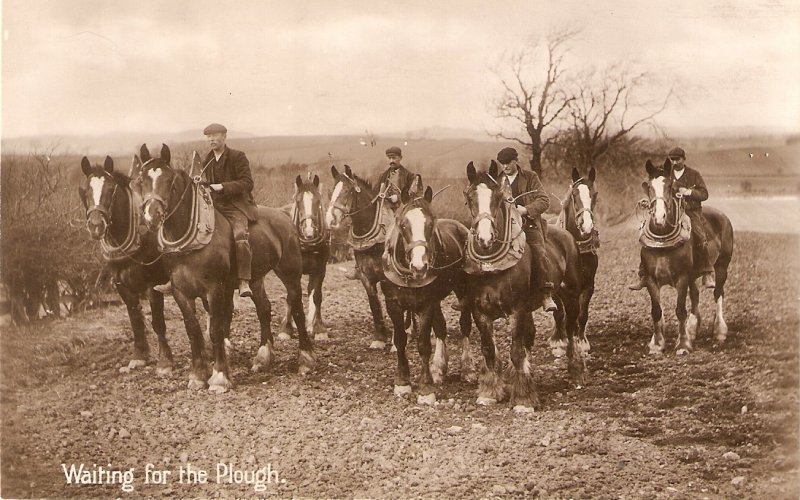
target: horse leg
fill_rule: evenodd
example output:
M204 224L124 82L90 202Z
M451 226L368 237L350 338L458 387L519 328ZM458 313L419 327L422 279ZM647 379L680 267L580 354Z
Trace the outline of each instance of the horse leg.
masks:
M560 307L552 314L554 322L550 338L548 343L552 353L553 357L557 359L563 357L566 352L567 345L565 325L565 314L562 307Z
M167 375L171 374L173 367L173 356L166 338L166 327L164 315L164 299L163 294L150 288L148 291L148 297L150 305L152 324L154 330L157 336L159 345L159 359L157 365L156 373L161 376Z
M406 332L407 338L413 338L419 330L417 315L411 310L406 310L404 317L404 328ZM393 341L389 352L395 352L396 348Z
M119 294L126 306L134 337L134 345L133 354L128 366L129 370L144 367L147 363L149 356L149 348L145 334L146 331L144 317L141 306L139 295L122 283L116 283L116 288Z
M224 334L230 322L228 303L230 295L230 289L223 284L214 287L208 294L211 320L211 336L213 343L214 364L211 376L208 381L210 391L220 394L225 392L233 386L230 381Z
M438 385L442 383L448 371L448 361L449 357L446 343L447 331L446 323L439 303L432 304L432 325L435 336L435 347L433 359L431 363L431 372L434 383Z
M676 348L676 354L681 355L686 354L693 350L691 328L696 328L696 321L693 321L693 325L687 325L687 313L686 302L690 279L688 274L679 278L676 283L677 294L676 305L676 316L678 320L678 340Z
M482 405L491 405L496 403L505 399L506 394L504 384L501 378L497 372L496 348L493 339L493 321L486 315L481 312L476 312L474 315L475 323L481 335L481 349L484 359L484 363L479 378L479 383L477 393L477 404Z
M722 254L715 263L715 287L714 294L715 306L714 326L715 338L720 345L726 340L728 332L728 328L724 318L724 288L728 275L728 268L731 258L731 254Z
M181 311L191 348L192 362L192 372L189 379L188 388L192 390L205 388L209 370L205 355L204 341L201 328L196 316L196 308L194 300L189 298L175 286L173 289L173 297Z
M266 370L271 366L274 359L274 341L271 329L271 304L265 290L263 279L252 280L251 288L253 293L252 299L255 305L260 327L260 344L256 356L253 358L251 370L255 372ZM287 314L290 309L287 307Z
M276 269L276 273L285 285L287 293L287 301L292 313L292 317L297 328L299 343L298 366L298 374L304 375L310 372L314 369L316 363L313 351L313 339L307 331L302 301L302 288L300 275L294 276L287 276L282 273L278 274Z
M582 254L583 288L580 293L579 298L578 335L578 348L585 354L590 352L591 348L590 344L586 335L586 327L589 317L589 306L594 292L596 272L598 265L598 258L596 254Z
M574 387L578 389L585 385L587 376L587 369L586 362L587 350L585 344L582 344L579 324L581 311L581 303L580 296L565 290L561 295L562 300L559 306L565 308L566 328L568 342L567 355L568 373L570 380Z
M373 318L374 330L373 340L370 345L370 349L381 349L385 348L387 336L386 331L381 304L379 299L376 282L371 282L367 276L362 271L360 278L367 294L370 310Z
M394 394L399 397L412 392L410 381L410 374L409 365L406 353L407 341L407 334L404 328L403 311L399 304L393 300L387 300L387 312L392 323L394 333L393 340L395 344L397 359L397 371L395 377L394 390Z
M325 275L324 267L321 272L315 272L309 275L308 291L309 301L308 307L307 324L311 324L311 330L315 340L328 340L328 331L323 322L321 314L322 292L322 286Z
M654 327L653 334L649 344L649 354L654 355L659 355L663 353L665 347L663 317L663 312L660 303L660 288L652 279L648 279L647 286L651 301L651 316Z
M528 311L518 310L512 315L512 332L511 355L512 366L508 368L510 398L511 404L515 412L531 412L538 403L538 399L532 372L530 352L526 345L531 345L534 332L533 313Z
M435 391L433 387L434 381L431 369L431 356L432 350L430 333L434 320L434 306L426 304L422 309L419 315L419 329L417 341L420 358L421 370L418 387L417 404L434 404L436 400Z
M686 322L686 332L690 343L693 345L697 335L698 331L700 331L702 321L699 309L699 288L697 287L696 280L690 279L688 283L688 291L690 303L690 307Z
M461 336L461 346L462 350L461 359L461 379L467 383L473 383L477 381L477 376L473 359L472 360L469 338L472 326L472 319L471 304L464 298L459 297L459 301L461 308L459 320L459 324Z
M292 316L292 307L287 294L287 296L285 313L278 330L278 340L289 340L293 337L295 332L294 327Z

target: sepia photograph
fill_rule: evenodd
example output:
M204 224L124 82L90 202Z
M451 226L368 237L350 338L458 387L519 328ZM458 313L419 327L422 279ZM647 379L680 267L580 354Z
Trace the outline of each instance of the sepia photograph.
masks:
M800 498L800 4L789 0L634 1L538 0L3 0L0 144L0 498L697 498Z

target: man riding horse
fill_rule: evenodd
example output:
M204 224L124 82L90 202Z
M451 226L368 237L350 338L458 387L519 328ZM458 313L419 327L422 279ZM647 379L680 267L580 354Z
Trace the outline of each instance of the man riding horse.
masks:
M534 267L534 287L542 291L543 299L542 305L544 310L550 312L557 310L557 306L550 295L553 289L553 283L546 280L549 273L550 265L545 248L545 225L541 216L549 207L549 196L544 190L541 182L537 174L530 170L524 170L519 167L517 151L513 148L508 147L501 150L496 156L503 169L500 177L506 177L511 187L517 211L522 215L523 227L528 245L532 252Z
M695 243L696 255L699 259L698 268L702 276L702 283L705 288L715 289L714 270L709 257L708 246L708 228L706 220L702 213L701 202L708 200L708 191L703 179L698 171L685 165L686 153L681 147L675 147L667 154L672 165L672 173L673 183L684 202L685 212L691 220L691 233L692 239ZM646 287L644 263L640 261L638 274L639 282L628 287L632 290L639 290Z
M226 144L227 130L225 126L213 122L205 128L203 132L211 149L205 157L201 174L209 184L215 209L228 220L233 230L240 297L253 297L250 287L252 254L249 242L248 223L257 221L257 209L252 195L253 181L248 159L243 152L229 148ZM172 288L170 284L159 286L158 291L169 292Z

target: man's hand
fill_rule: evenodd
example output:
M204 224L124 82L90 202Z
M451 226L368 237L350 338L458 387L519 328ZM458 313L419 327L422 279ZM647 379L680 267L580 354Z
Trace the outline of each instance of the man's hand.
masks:
M223 189L223 185L221 184L210 184L210 188L215 191L217 192L221 192Z
M690 188L680 187L678 191L678 193L682 196L686 197L691 195L692 194L692 190Z
M528 214L528 211L526 207L522 206L516 206L516 208L519 214L524 216Z
M398 195L397 194L393 194L389 196L389 200L393 203L398 203L399 199Z

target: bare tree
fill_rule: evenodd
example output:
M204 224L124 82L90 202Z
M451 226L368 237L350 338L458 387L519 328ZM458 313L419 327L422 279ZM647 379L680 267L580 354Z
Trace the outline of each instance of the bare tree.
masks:
M585 170L595 165L598 159L607 154L637 127L648 125L656 128L654 118L665 110L673 94L673 87L653 98L657 92L654 78L646 72L636 72L623 64L614 64L602 70L592 69L586 71L574 79L567 118L571 128L560 134L559 140L568 143L574 165Z
M503 59L499 67L494 70L502 85L502 93L493 101L493 109L496 117L501 120L514 122L515 132L502 131L493 135L498 138L514 141L526 147L530 153L530 168L538 174L542 173L542 153L552 143L553 137L545 138L545 130L564 113L574 98L567 96L562 87L562 82L564 75L564 57L569 50L570 44L581 31L573 28L560 28L551 32L546 38L544 43L532 41Z

